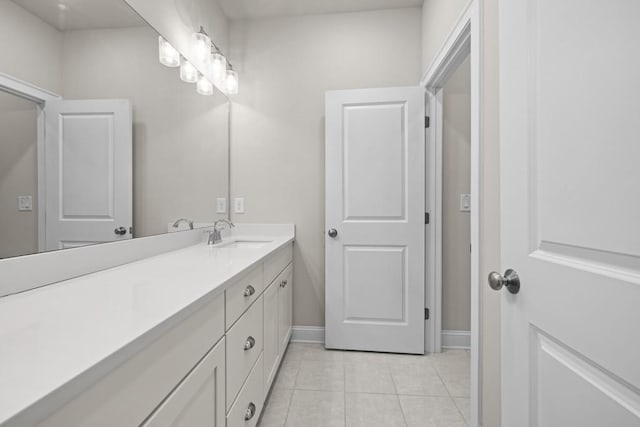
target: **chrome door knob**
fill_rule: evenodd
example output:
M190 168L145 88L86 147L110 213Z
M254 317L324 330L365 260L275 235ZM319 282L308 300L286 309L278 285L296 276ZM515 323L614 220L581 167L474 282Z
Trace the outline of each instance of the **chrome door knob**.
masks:
M520 287L520 281L517 272L512 269L508 269L503 276L498 273L494 271L489 274L488 279L490 287L494 290L499 290L503 287L506 287L509 292L513 294L518 294Z
M328 230L328 236L332 238L333 238L337 237L338 233L336 229L332 228Z
M114 232L117 235L125 235L127 231L125 227L119 227L115 229Z

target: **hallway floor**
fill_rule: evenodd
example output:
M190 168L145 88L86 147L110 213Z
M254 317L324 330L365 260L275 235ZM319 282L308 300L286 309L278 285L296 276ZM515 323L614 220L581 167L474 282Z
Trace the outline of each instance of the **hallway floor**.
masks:
M442 353L420 356L325 350L322 345L291 343L288 349L272 388L258 427L313 427L317 426L338 427L342 426L393 427L397 426L418 427L462 427L467 425L469 409L469 352L464 350L448 350Z

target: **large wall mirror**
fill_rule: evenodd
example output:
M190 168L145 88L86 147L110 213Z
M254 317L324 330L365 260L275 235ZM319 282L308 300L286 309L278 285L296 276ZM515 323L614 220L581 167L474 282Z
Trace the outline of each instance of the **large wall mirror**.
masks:
M0 259L41 252L166 233L180 217L207 224L227 215L221 199L228 200L228 99L216 90L209 96L197 94L195 84L181 81L178 69L162 66L158 60L158 34L122 0L0 0ZM188 228L188 223L181 223L179 229Z

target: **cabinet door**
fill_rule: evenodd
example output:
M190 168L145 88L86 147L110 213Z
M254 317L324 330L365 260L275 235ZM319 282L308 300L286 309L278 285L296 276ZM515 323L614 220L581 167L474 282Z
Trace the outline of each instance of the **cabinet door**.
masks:
M280 356L279 324L278 315L278 300L280 287L278 282L274 282L269 287L264 294L264 353L263 357L264 361L264 377L265 393L267 393L277 370Z
M280 282L276 283L279 287L278 305L279 317L278 321L279 325L278 329L279 343L279 353L284 354L291 335L292 325L292 290L293 286L292 275L292 267L290 264L286 269L283 275L284 279Z
M155 411L143 426L147 427L178 426L225 427L225 339L223 338L179 385Z

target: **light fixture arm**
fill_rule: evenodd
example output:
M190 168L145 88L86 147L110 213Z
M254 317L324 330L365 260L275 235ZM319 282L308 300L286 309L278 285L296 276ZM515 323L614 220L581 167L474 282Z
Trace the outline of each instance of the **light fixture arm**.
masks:
M211 41L212 49L212 53L214 49L216 54L217 53L223 55L227 60L227 64L229 68L229 69L233 69L233 65L230 62L228 58L216 44L211 37L207 32L202 25L201 25L199 29L199 32L207 36Z

